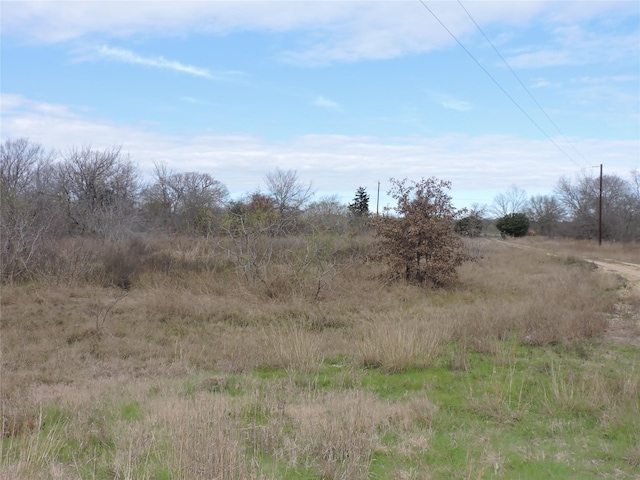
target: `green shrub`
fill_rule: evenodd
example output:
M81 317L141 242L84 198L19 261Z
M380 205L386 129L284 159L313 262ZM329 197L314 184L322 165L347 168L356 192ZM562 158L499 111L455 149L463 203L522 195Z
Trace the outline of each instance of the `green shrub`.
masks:
M528 217L522 213L512 213L503 216L496 221L496 226L501 233L515 237L520 237L525 236L528 232L530 223Z
M483 228L483 224L481 219L474 215L470 215L463 218L456 222L455 227L456 233L467 236L472 237L477 237L481 235Z

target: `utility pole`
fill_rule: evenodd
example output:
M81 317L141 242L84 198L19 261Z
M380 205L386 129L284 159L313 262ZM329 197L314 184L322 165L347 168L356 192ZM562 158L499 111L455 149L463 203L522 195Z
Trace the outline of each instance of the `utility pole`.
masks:
M598 231L598 237L599 247L602 243L602 213L603 179L603 166L604 165L600 164L600 170L599 193L599 208Z
M376 211L376 217L380 216L379 215L379 206L380 188L380 183L378 180L377 194Z

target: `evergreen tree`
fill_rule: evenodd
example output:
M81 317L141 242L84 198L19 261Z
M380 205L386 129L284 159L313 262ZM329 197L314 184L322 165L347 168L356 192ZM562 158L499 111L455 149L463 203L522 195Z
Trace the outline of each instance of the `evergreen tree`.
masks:
M517 237L525 236L527 234L529 227L529 218L523 213L512 213L503 216L496 221L496 228L502 233L510 236Z
M366 188L362 187L359 187L356 192L356 195L352 203L348 205L348 209L354 216L361 217L365 217L369 215L369 196L366 192Z
M454 229L456 233L467 236L472 237L477 237L481 235L483 228L483 224L482 219L477 216L472 214L465 217L457 221Z

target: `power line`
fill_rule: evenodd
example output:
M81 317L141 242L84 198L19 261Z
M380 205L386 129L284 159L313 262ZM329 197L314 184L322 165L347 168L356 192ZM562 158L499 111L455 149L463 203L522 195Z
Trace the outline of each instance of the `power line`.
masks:
M462 3L461 0L457 0L458 3L475 25L502 61L520 84L525 90L533 101L538 107L549 121L563 137L565 140L582 159L586 162L586 160L583 155L579 152L575 146L547 113L540 103L536 99L529 89L511 67L492 42Z
M512 102L547 139L554 145L570 160L579 168L582 168L572 157L549 136L542 128L519 104L502 86L475 57L460 41L428 6L424 0L419 0L420 2L450 35L458 44L474 61L496 85Z

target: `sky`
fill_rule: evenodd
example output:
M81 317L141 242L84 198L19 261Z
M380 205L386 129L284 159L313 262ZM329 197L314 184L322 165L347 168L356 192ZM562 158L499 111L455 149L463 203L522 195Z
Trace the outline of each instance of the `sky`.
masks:
M277 169L296 171L301 182L312 182L316 200L335 194L344 203L352 200L358 187L366 187L374 206L380 182L380 208L394 203L386 194L391 178L416 180L432 177L452 182L450 194L457 208L491 204L495 196L516 186L531 195L551 194L560 176L597 175L601 163L605 172L629 178L629 172L640 167L640 3L636 1L391 1L71 1L1 1L0 138L25 138L64 153L75 147L109 148L120 145L150 181L155 164L165 163L169 170L207 172L227 186L234 198L265 188L264 175Z

